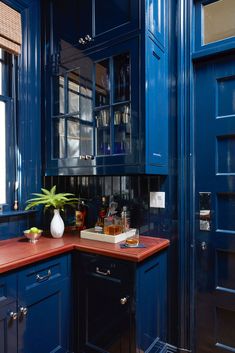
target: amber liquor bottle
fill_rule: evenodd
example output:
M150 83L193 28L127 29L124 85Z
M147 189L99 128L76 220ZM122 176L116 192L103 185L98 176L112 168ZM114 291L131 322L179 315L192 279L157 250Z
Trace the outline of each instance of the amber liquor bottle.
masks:
M106 201L106 197L104 195L102 198L102 202L100 207L98 211L98 218L95 226L95 230L98 232L103 232L104 226L104 218L106 217L108 210L108 206Z
M84 203L84 201L80 201L82 202L78 204L78 207L76 211L75 212L75 225L76 231L80 231L79 232L84 229L85 229L85 221L87 212L86 207Z

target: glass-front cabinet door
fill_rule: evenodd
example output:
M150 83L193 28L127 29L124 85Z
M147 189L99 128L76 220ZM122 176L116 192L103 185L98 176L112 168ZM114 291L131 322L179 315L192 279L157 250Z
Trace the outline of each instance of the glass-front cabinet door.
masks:
M133 164L137 163L138 155L139 121L138 104L138 39L110 47L106 50L83 56L80 51L74 48L67 57L66 50L61 57L57 68L53 69L51 76L51 91L50 95L51 101L50 126L48 140L50 140L50 159L47 163L47 174L90 174L101 174L114 171L113 167L117 165Z
M92 81L93 73L93 63L88 57L84 57L69 63L62 62L57 73L52 75L52 113L51 117L52 161L58 161L58 167L71 167L76 165L78 160L84 160L88 159L92 160L94 158L93 119L93 85Z
M130 57L130 53L129 51L95 63L95 75L96 79L95 98L95 104L96 134L96 157L104 155L114 155L129 154L131 149L130 132L131 134L131 121L130 72L131 68ZM112 81L110 86L110 74L111 72Z
M105 51L106 56L101 56L98 52L94 57L94 75L95 79L94 96L94 104L95 136L95 150L97 173L105 166L105 172L115 172L116 165L133 165L138 163L139 151L138 143L139 139L139 80L138 39L132 39L121 44L110 48Z

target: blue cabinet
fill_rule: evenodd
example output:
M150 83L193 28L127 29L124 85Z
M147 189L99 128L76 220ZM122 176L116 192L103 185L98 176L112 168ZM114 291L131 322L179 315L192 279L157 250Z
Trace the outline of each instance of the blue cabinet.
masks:
M0 296L0 353L32 353L51 352L65 353L69 352L71 342L69 336L72 329L71 325L71 302L70 255L65 255L27 267L12 274L0 277L0 290L2 290L2 302Z
M16 275L4 275L0 276L0 353L17 353L17 307L16 303L17 289L17 282Z
M90 0L81 6L81 1L73 2L70 9L70 2L61 1L59 5L53 2L45 2L44 7L44 64L45 122L46 130L45 175L94 175L117 174L168 174L168 102L169 90L167 77L168 73L168 22L170 14L166 11L168 1L153 1L139 2L138 0L124 1L99 1ZM88 41L84 44L75 44L73 37L83 37L89 32L94 40ZM82 17L78 25L75 20L76 15ZM68 30L72 32L65 41L65 36ZM73 6L83 8L74 10Z
M113 41L115 38L139 28L139 8L138 1L128 0L85 0L76 0L62 1L58 4L57 0L52 0L46 4L47 11L53 15L51 23L52 28L53 40L54 45L59 52L70 47L75 47L82 51L99 46L105 42Z
M85 56L78 54L68 60L64 57L58 73L51 76L52 96L52 107L51 124L48 128L48 140L52 135L52 144L47 145L46 161L47 169L47 174L105 174L114 172L115 165L134 169L139 164L139 91L131 88L131 78L138 88L139 76L139 69L137 60L139 49L139 38L132 39L112 46L103 51L97 51Z
M166 329L167 325L166 318L167 307L166 266L166 251L162 252L139 264L128 262L98 255L85 254L85 253L79 255L78 272L79 313L78 352L89 353L103 352L114 353L157 352L154 348L156 344L164 346L162 342L166 342Z

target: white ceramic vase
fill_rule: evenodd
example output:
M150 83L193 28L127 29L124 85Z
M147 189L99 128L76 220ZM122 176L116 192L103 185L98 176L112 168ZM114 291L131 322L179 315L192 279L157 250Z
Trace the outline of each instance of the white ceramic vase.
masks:
M59 209L54 209L54 215L51 221L50 225L50 229L51 235L55 238L59 238L63 236L64 230L64 222L60 215L60 213Z

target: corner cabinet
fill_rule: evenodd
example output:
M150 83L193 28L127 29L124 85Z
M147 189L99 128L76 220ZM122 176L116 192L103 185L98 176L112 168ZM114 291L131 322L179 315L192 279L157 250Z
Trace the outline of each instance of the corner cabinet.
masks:
M165 352L166 332L166 296L166 251L164 251L139 264L132 263L127 261L115 259L98 255L82 253L78 256L78 284L79 318L78 347L77 352L90 353L102 352L111 353L161 352Z
M64 255L50 260L41 262L8 275L0 275L0 353L40 353L44 352L51 353L53 352L64 353L69 353L71 344L69 336L72 329L70 304L71 302L70 255Z
M43 5L44 21L43 32L44 54L45 136L45 175L93 175L138 173L167 174L168 170L168 90L167 81L168 59L167 40L168 16L163 15L167 6L166 1L146 1L145 6L137 0L108 2L101 0L85 1L64 0L59 3L55 1L45 1Z

